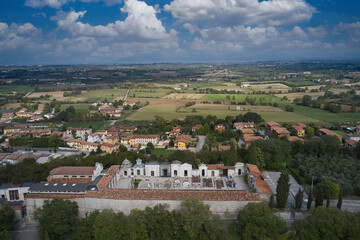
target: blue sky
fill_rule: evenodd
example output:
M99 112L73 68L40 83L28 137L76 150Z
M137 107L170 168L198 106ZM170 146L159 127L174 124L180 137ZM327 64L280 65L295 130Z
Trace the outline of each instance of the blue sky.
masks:
M360 2L356 0L237 0L102 0L12 0L0 2L0 64L102 64L125 63L180 62L211 62L271 60L307 60L311 59L342 60L360 59Z

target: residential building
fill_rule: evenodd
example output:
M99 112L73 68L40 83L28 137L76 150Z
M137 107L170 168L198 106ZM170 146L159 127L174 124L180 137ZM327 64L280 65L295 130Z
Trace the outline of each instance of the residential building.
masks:
M276 122L272 121L268 121L270 122L267 122L267 125L271 132L272 131L275 129L273 128L277 128L281 126Z
M303 124L298 123L294 125L292 125L292 129L294 129L294 132L295 130L297 136L300 137L305 136L305 128L304 130L305 125Z
M79 137L83 139L85 139L85 137L90 135L92 133L92 129L90 128L75 128L69 127L68 129L67 127L66 134L72 136L73 130L75 133L75 137Z
M191 140L191 136L189 135L180 135L178 136L177 136L174 142L174 147L178 149L186 149L188 144L189 144Z
M241 134L244 140L246 138L254 135L254 131L252 129L246 128L244 128L240 130Z
M34 137L36 137L49 136L51 133L51 129L34 129L36 130L32 130L31 133Z
M277 128L273 128L273 131L277 137L277 138L286 137L290 136L290 133L286 128L278 127Z
M216 125L214 130L221 131L225 131L226 129L226 127L221 124L217 124L219 125Z
M2 113L1 119L10 119L10 120L14 118L15 116L16 115L12 112L8 113Z
M323 129L319 129L319 134L322 135L326 135L335 136L340 140L338 141L342 141L342 137L336 133L328 129L322 128Z
M255 126L254 122L235 122L233 126L236 130L240 130L244 128L254 128Z
M250 136L248 137L247 137L244 139L246 147L247 148L250 146L253 141L258 140L263 140L263 137L259 136Z
M110 154L119 150L119 146L117 145L112 144L108 143L101 143L100 146L101 150L107 153L111 153Z
M130 138L130 141L131 145L138 144L136 145L142 144L140 145L145 146L149 143L151 143L155 146L157 145L160 139L159 135L134 135L133 139L134 137L135 142L132 142ZM132 144L133 143L135 144Z
M4 128L4 135L11 135L16 133L20 133L20 130L25 129L25 126L23 125L15 125L13 126L9 126Z
M192 127L192 131L195 132L199 130L201 127L202 129L202 125L197 125Z
M287 138L289 142L294 142L298 141L302 143L306 142L304 141L305 140L296 136L288 136Z
M136 103L135 102L131 102L127 101L128 102L124 102L123 105L123 106L127 106L130 105L128 106L133 107Z
M346 134L346 135L345 139L348 140L353 140L357 142L360 141L360 133L355 133L353 134Z

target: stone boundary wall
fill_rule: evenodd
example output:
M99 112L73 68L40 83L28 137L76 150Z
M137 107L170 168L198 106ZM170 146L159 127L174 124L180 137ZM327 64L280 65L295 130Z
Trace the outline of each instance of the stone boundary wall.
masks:
M120 189L108 189L98 192L86 192L86 198L112 199L125 200L178 200L182 201L190 197L195 197L201 200L206 201L260 201L261 199L259 193L251 193L246 190L236 191L238 190L142 190Z

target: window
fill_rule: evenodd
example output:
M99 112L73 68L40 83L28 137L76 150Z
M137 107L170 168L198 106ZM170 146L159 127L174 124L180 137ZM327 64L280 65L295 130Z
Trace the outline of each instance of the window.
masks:
M64 175L64 178L68 178L68 175Z
M10 192L9 190L10 200L10 201L19 200L18 190L11 190Z
M174 176L177 176L177 170L174 170Z
M137 170L137 175L140 175L140 170Z
M211 173L212 178L213 177L214 177L215 174L213 170Z
M206 170L202 169L202 174L203 178L205 175L205 171Z
M78 176L73 175L72 178L76 178Z
M1 195L1 198L5 198L5 195Z
M124 175L127 176L127 171L124 171Z
M184 170L184 176L188 176L188 171L186 170Z
M134 171L135 170L131 169L131 175L134 175Z
M151 171L151 176L154 176L154 171Z
M238 169L238 175L241 175L241 169Z
M85 176L80 176L81 178L85 178Z

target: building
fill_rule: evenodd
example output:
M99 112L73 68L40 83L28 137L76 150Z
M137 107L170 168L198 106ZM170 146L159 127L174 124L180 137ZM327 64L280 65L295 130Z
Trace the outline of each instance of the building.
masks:
M56 168L50 171L48 178L47 177L48 182L55 183L67 183L71 182L78 183L87 183L91 182L94 177L94 174L99 167L102 168L102 164L96 164L95 167L91 167L69 166L64 166Z
M303 124L298 123L294 125L292 125L292 129L295 131L297 136L300 137L305 136L305 128L304 130L305 125Z
M96 152L98 148L100 145L98 143L84 142L84 140L81 144L81 149L85 151L89 151L92 152L90 151Z
M145 163L145 176L152 177L160 177L160 166L158 162L147 162L149 163Z
M159 135L134 135L133 138L130 139L130 145L137 145L142 144L140 145L145 146L149 143L151 143L155 146L157 145L160 139Z
M336 133L330 130L323 128L321 129L319 129L319 134L322 135L326 135L335 136L340 140L338 141L342 141L342 137Z
M275 129L273 128L277 128L281 126L276 122L272 121L268 121L270 122L267 122L267 125L271 132L272 131Z
M245 139L249 137L254 135L254 131L252 129L246 128L244 128L240 130L241 134L244 140Z
M273 128L273 132L274 132L277 138L285 137L289 137L290 136L290 132L285 128L279 127L275 127L277 128Z
M73 130L75 133L75 137L79 137L83 139L85 139L85 137L90 135L92 133L92 129L90 128L74 128L69 127L66 131L66 135L68 135L72 136Z
M8 113L2 113L1 119L8 120L10 120L14 118L15 116L16 115L12 112Z
M177 137L174 142L174 147L178 149L186 149L188 144L189 144L191 140L191 136L189 135L181 135L177 136Z
M34 137L36 137L49 136L51 133L51 129L34 129L36 130L32 130L31 133Z
M168 134L169 138L170 137L176 136L175 137L181 134L181 128L178 126L174 127L173 128Z
M273 195L273 193L266 181L265 182L266 176L262 174L256 165L250 164L246 164L246 171L248 175L248 186L250 190L259 193L264 194L269 196Z
M359 141L351 140L353 139L349 139L345 141L346 146L351 147L356 147L356 146L358 142Z
M100 146L101 150L107 153L111 153L110 154L119 150L119 146L117 145L112 144L108 143L104 143L100 144Z
M119 139L118 135L111 135L113 136L109 136L104 139L104 142L111 144L112 144L116 145L114 144L119 143Z
M346 135L345 139L348 140L353 140L357 142L360 141L360 133L355 133L353 134L346 134Z
M171 162L171 177L191 177L192 175L192 165L187 163L183 163L179 161L175 160L176 161Z
M199 130L201 127L202 129L202 125L197 125L192 127L192 131L195 132Z
M221 131L225 131L226 129L226 127L221 124L219 124L215 126L214 130Z
M128 106L132 107L137 103L128 101L126 102L125 103L124 101L123 106Z
M16 184L8 183L0 184L0 199L4 199L8 202L19 201L24 201L25 199L25 197L29 190L29 187L35 183L33 182L30 182L21 184Z
M21 130L25 129L25 126L23 125L15 125L13 126L9 126L4 128L4 135L11 135L16 133L20 133Z
M254 128L255 126L254 122L235 122L233 126L236 130L240 130L244 128Z
M288 136L287 138L289 142L294 142L298 141L302 143L306 142L304 141L305 140L296 136Z
M250 146L253 141L258 140L263 140L263 137L259 136L250 136L248 137L247 137L244 139L246 147L247 148Z

